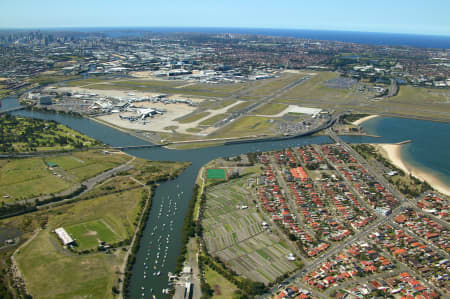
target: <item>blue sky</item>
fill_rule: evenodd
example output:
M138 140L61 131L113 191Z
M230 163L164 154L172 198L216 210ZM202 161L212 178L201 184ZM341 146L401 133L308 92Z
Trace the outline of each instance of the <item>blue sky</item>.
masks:
M450 1L446 0L380 0L376 1L360 0L315 0L239 0L169 0L163 1L143 0L0 0L0 28L39 28L72 27L232 27L342 30L450 35Z

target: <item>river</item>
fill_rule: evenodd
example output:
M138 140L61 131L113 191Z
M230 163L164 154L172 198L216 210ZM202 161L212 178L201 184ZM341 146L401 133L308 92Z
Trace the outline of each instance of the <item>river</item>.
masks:
M237 144L188 150L173 150L162 148L129 149L125 151L131 155L152 160L167 161L189 161L193 163L176 179L162 183L155 191L152 208L149 214L143 236L140 241L140 248L136 255L136 262L133 268L129 289L131 298L152 298L152 294L148 290L153 289L154 294L159 298L165 298L169 296L161 294L162 289L168 286L168 272L174 272L176 262L181 246L181 230L189 202L192 197L193 188L199 169L208 162L217 158L237 155L250 152L275 150L315 143L320 144L332 142L327 136L318 136L279 141ZM11 113L15 115L56 121L112 146L140 145L149 143L133 136L103 125L91 120L74 116L49 112L42 112L22 110ZM15 107L18 101L14 98L10 98L3 101L3 109ZM157 271L161 272L159 277L152 274ZM164 265L161 263L166 255ZM158 259L158 264L153 263ZM156 256L159 251L159 258ZM156 270L152 269L156 265Z
M140 244L140 248L136 255L136 262L133 268L129 290L131 298L151 298L150 288L158 298L169 298L161 293L162 289L168 286L168 272L173 272L181 246L181 230L189 201L191 200L194 183L199 170L206 163L217 158L237 155L250 152L275 150L309 144L322 144L332 142L327 136L316 136L288 140L228 145L188 150L173 150L162 148L129 149L125 151L131 155L152 160L169 161L189 161L193 163L176 179L162 183L155 191L153 203ZM35 112L27 110L13 112L12 114L16 115L56 121L112 146L120 146L150 144L145 141L90 120L63 114L57 114L49 112ZM369 122L363 124L369 133L385 136L387 137L380 138L343 136L345 141L354 143L365 142L397 142L402 140L415 138L412 145L419 144L423 138L415 139L416 131L410 131L405 136L410 120L393 118L384 120L383 117L380 124ZM448 143L445 148L438 147L434 150L432 159L439 157L448 157ZM3 101L4 108L14 107L17 103L16 98L10 98ZM426 122L445 129L447 124ZM387 123L386 130L377 129L383 122ZM450 167L447 162L443 167L443 171L448 173ZM389 130L389 128L396 124L401 128L397 130ZM419 154L417 158L421 161L427 160ZM160 276L153 275L157 270L161 272ZM429 157L429 152L421 152ZM438 128L432 126L426 130ZM154 264L157 259L159 264ZM156 270L152 267L156 266Z

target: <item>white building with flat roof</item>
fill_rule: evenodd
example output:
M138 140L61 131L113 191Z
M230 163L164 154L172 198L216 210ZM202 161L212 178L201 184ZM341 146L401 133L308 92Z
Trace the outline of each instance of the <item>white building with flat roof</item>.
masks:
M55 228L55 232L60 240L61 240L64 246L70 244L74 242L74 241L70 236L65 230L65 229L61 227L56 229Z

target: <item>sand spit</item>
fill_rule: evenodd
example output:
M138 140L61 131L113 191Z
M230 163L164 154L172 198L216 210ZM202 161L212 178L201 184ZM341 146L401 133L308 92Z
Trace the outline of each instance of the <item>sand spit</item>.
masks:
M433 188L442 193L450 197L450 187L440 180L433 175L421 169L412 166L406 163L402 157L401 152L401 145L397 144L378 144L377 147L381 149L382 154L386 157L396 166L401 169L406 173L411 174L415 177L422 181L428 182Z
M359 119L353 122L351 123L356 126L360 125L364 122L377 117L380 115L369 115L371 116L367 116Z

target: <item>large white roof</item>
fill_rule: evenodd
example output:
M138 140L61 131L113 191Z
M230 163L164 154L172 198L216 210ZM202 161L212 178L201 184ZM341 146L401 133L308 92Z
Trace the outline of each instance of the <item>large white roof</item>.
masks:
M55 228L55 232L61 241L62 241L63 245L66 245L72 243L74 241L70 236L65 230L65 229L61 227L56 229Z

